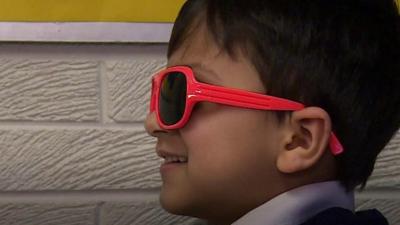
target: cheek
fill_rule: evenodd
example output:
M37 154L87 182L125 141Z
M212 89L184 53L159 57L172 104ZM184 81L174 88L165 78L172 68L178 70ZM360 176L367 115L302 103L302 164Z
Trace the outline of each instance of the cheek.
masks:
M189 175L193 175L194 182L201 181L198 183L217 184L216 187L227 188L223 185L234 185L245 186L253 182L259 182L260 176L267 177L274 167L273 160L274 145L273 136L266 133L268 129L272 129L268 124L263 113L259 111L238 109L227 107L222 107L211 114L204 113L193 116L188 124L181 132L182 138L186 145L190 160L188 171Z

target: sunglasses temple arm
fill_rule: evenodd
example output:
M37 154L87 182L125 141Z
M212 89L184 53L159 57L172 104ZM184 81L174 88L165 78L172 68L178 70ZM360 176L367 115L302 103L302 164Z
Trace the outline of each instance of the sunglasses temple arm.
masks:
M234 106L255 109L266 110L270 110L293 111L302 109L305 107L301 103L295 102L290 100L263 94L249 92L237 89L234 89L216 86L204 84L200 84L196 89L194 95L198 100L203 101L208 101L216 103Z
M338 155L344 152L344 148L340 142L337 137L334 133L335 132L331 132L331 134L329 142L330 149L333 155Z
M248 92L246 91L215 86L204 84L199 84L199 87L196 88L195 93L192 97L194 97L199 101L207 101L222 104L239 107L264 110L294 111L303 109L305 106L300 103L286 99L281 98L262 94ZM337 155L343 153L344 149L342 145L336 135L332 132L330 136L329 145L331 151L333 155Z

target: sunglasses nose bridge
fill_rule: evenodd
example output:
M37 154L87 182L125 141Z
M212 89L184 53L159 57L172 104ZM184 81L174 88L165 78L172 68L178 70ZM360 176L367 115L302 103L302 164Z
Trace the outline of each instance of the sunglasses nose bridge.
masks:
M153 93L153 91L150 98L150 100L149 113L151 113L155 111L155 97Z
M151 86L150 99L150 103L149 110L150 108L150 113L155 111L157 98L157 87L158 83L155 77L153 77L151 81Z

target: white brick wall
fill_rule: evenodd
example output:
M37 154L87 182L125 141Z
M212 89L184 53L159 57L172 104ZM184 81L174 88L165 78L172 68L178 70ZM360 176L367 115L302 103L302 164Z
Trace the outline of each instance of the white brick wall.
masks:
M37 224L54 225L70 224L75 225L121 225L142 224L146 225L189 224L201 224L201 222L190 218L170 215L164 212L157 202L160 179L158 172L159 161L154 152L154 139L147 136L142 125L147 110L150 86L149 79L151 74L165 65L166 45L116 45L62 44L23 44L1 43L0 48L0 224L31 225ZM400 133L385 150L378 161L376 171L370 182L366 191L358 195L357 202L359 208L377 207L387 214L393 225L400 224L400 170L398 162L400 155Z

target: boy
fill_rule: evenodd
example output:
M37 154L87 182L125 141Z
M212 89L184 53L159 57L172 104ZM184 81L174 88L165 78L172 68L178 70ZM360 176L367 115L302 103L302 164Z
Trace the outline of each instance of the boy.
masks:
M201 218L218 225L259 225L348 225L387 224L385 218L376 210L354 213L353 191L357 185L364 186L373 169L376 157L398 128L400 123L399 66L399 16L392 0L224 0L187 0L175 23L168 49L168 67L153 77L151 110L146 120L146 128L149 134L157 138L156 153L165 160L160 169L163 182L160 198L162 206L171 213Z

